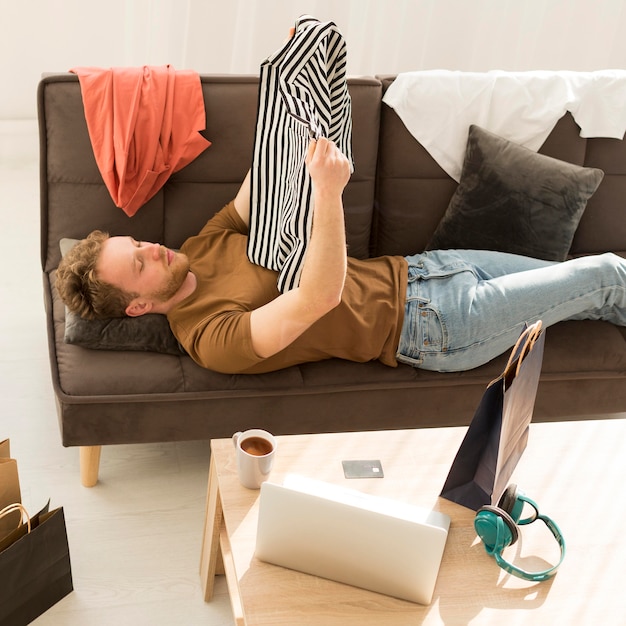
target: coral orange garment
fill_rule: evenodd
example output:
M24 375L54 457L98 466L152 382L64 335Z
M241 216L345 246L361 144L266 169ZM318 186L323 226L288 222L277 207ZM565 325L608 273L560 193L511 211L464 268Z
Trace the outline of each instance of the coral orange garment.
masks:
M198 132L205 129L205 111L199 75L192 71L177 71L169 65L106 69L87 67L77 67L69 71L78 74L88 129L98 168L115 204L131 216L161 188L171 174L181 169L212 144Z

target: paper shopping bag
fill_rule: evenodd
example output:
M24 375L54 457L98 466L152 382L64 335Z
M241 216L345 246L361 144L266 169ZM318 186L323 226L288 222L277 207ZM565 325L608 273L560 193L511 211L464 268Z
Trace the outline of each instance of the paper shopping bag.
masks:
M485 391L455 458L441 493L442 497L475 510L485 505L497 503L506 486L527 444L530 423L532 418L543 358L545 337L540 321L529 327L525 327L512 351L506 367L500 376L489 384Z
M0 510L11 504L21 502L21 496L17 464L16 460L11 458L10 451L10 441L7 439L0 442ZM19 525L21 518L19 511L14 511L0 519L0 540Z
M46 507L31 519L26 513L27 520L0 542L0 626L26 626L73 590L69 549L63 507L51 511ZM13 506L23 514L25 508L17 503Z

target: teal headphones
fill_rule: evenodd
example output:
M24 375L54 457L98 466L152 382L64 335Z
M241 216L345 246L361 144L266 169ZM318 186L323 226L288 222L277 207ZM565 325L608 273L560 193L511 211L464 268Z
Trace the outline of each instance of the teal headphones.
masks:
M509 573L523 579L537 582L546 580L555 574L565 555L565 541L556 523L548 517L539 513L537 504L518 490L516 485L512 484L505 490L497 506L484 506L478 510L474 523L475 530L482 541L488 554L493 556L500 567ZM543 521L557 541L561 550L560 561L550 569L534 573L523 570L506 561L502 556L502 552L506 547L515 543L520 535L517 526L529 524L537 520ZM520 519L526 503L534 510L529 517Z

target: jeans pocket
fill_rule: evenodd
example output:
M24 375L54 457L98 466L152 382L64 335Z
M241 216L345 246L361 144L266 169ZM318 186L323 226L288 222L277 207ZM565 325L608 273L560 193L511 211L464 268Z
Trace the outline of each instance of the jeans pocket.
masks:
M447 338L444 325L437 309L427 304L421 303L418 309L419 335L421 341L420 351L425 352L445 352L447 349Z
M447 336L444 325L438 310L427 302L415 300L408 300L405 314L405 320L396 357L398 361L415 367L419 367L425 356L445 352L447 348Z

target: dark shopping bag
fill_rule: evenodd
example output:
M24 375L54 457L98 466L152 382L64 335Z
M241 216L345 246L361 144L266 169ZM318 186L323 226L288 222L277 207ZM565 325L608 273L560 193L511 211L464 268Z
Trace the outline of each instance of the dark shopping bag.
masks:
M11 458L10 451L10 443L8 439L0 441L0 510L11 504L21 502L21 496L17 464L16 460ZM19 525L21 519L21 515L19 511L14 511L0 519L0 540Z
M18 511L21 519L27 519L0 541L0 626L26 626L73 590L70 559L64 512L62 507L48 512L48 506L31 518L20 503L15 503L0 512L0 517Z
M488 385L455 458L441 493L442 497L474 510L497 503L506 486L527 444L529 428L532 417L543 358L545 335L540 328L543 324L539 321L529 327L525 327L512 351L503 373Z

